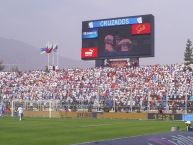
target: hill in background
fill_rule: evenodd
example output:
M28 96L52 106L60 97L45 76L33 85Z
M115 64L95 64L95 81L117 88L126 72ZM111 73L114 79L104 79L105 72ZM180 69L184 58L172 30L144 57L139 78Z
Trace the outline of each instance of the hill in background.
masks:
M46 54L40 54L40 48L35 48L35 47L23 42L16 40L11 39L7 39L0 37L0 61L3 61L4 64L12 64L10 65L6 65L6 69L10 69L16 66L18 66L19 70L36 70L41 69L39 70L44 70L48 60ZM87 67L92 67L95 65L90 62L74 60L73 59L65 58L61 56L59 56L59 67L62 68L74 68L76 67L81 68L86 66ZM50 58L50 63L52 60L52 58Z

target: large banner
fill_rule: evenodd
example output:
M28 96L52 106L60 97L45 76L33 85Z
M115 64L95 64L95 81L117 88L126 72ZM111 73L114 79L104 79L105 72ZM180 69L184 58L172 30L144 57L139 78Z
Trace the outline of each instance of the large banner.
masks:
M183 118L182 116L183 119L181 120L188 121L193 121L193 114L183 114Z
M152 119L167 120L182 120L182 114L166 114L152 113L148 113L148 119Z

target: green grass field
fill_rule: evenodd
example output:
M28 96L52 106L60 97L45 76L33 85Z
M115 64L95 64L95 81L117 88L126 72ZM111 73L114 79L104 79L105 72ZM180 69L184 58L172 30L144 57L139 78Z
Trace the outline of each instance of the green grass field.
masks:
M26 118L25 117L23 121L19 121L18 118L13 118L5 117L0 119L0 145L67 145L99 140L103 140L115 138L134 136L139 135L150 134L154 134L164 132L168 132L172 126L179 126L182 130L184 127L184 123L176 121L158 121L136 120L131 120L109 119L72 119L68 118L60 119L36 118Z

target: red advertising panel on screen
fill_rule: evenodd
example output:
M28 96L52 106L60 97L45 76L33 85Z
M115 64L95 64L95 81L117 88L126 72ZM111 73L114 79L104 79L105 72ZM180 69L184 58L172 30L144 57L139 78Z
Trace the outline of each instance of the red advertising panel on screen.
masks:
M151 33L151 24L149 23L144 23L140 24L136 24L132 25L132 34L147 34Z
M81 56L83 59L86 58L97 58L98 56L98 48L82 48L82 52Z

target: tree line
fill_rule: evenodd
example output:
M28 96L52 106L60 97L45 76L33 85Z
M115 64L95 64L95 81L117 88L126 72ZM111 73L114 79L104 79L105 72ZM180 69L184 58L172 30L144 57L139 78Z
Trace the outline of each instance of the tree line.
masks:
M189 38L186 43L186 46L184 54L184 64L187 65L193 64L193 51L192 42Z

